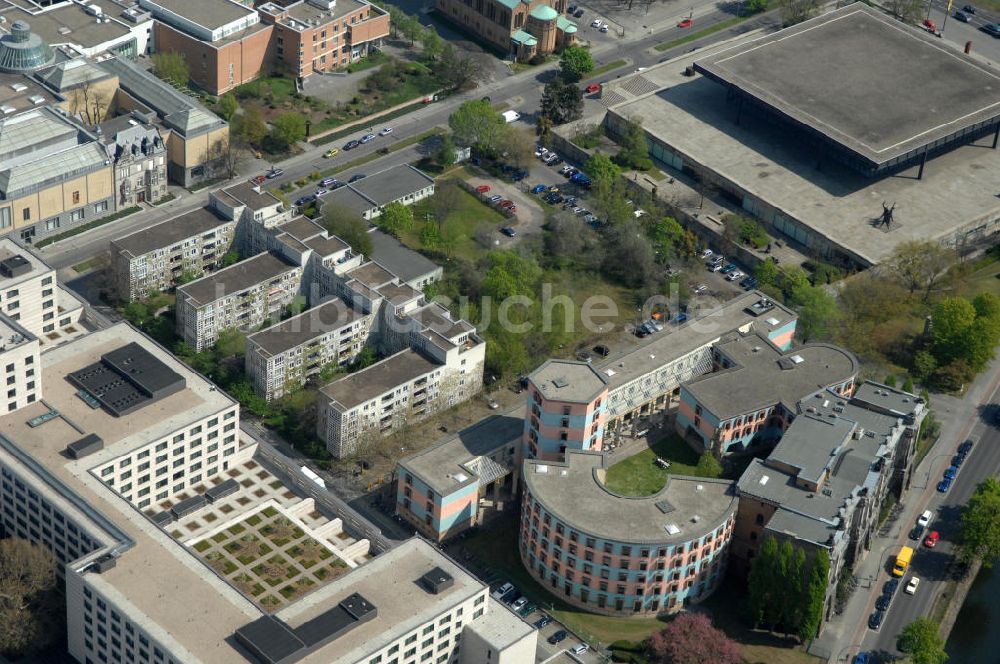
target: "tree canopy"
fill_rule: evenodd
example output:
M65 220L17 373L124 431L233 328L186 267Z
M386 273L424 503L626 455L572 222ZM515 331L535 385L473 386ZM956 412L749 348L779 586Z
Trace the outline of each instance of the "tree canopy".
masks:
M956 362L963 362L974 372L982 371L994 356L994 348L1000 340L1000 299L988 292L978 295L972 302L960 296L943 298L933 308L931 318L931 351L940 367Z
M362 254L370 257L373 250L373 246L369 231L368 222L363 219L354 211L331 204L325 204L322 210L323 225L331 233L337 236L350 245L355 254Z
M979 485L962 510L960 525L959 552L962 559L967 561L980 560L985 568L991 567L995 559L1000 557L1000 481L990 476Z
M560 68L562 78L568 83L575 83L594 70L594 64L593 59L589 50L580 46L570 46L564 50L560 58Z
M625 168L640 170L647 170L652 167L652 162L649 156L649 147L642 126L640 118L632 118L624 122L619 140L620 150L615 158L616 162Z
M302 114L294 112L287 112L279 116L273 121L272 134L275 139L285 146L291 146L305 138L306 128L306 122L305 118Z
M807 566L805 551L795 548L787 539L780 546L774 537L768 536L763 542L757 555L753 561L748 579L748 610L750 619L754 626L762 626L797 635L804 640L811 638L815 635L821 622L829 573L829 559L825 550L817 550Z
M944 650L945 640L940 634L940 629L938 623L929 618L921 617L907 625L899 635L898 644L900 651L906 653L913 664L944 664L949 658Z
M250 145L259 146L267 134L268 130L266 123L264 122L258 109L255 105L251 105L246 108L242 114L236 116L233 125L232 130Z
M912 294L919 290L923 293L924 300L929 299L931 292L944 280L955 261L955 252L938 242L926 240L910 240L898 244L890 259L885 262L884 267Z
M390 203L384 207L382 213L377 219L378 225L393 235L398 237L400 233L407 231L412 229L414 224L414 216L411 208L397 201Z
M598 188L602 187L611 186L617 181L621 174L621 168L612 161L610 157L600 152L595 152L586 162L584 169L593 182L593 186Z
M230 93L220 97L218 101L218 113L227 121L231 123L239 108L239 104L234 94Z
M583 109L583 95L578 85L567 81L557 76L544 85L540 114L550 119L554 125L559 125L574 121L582 117Z
M494 110L489 101L485 100L470 100L461 104L449 117L449 125L453 133L454 139L460 145L474 147L489 154L495 154L499 149L502 137L506 134L506 124L501 114Z
M703 613L682 613L671 620L664 629L654 633L649 637L647 648L650 664L739 664L743 661L738 644L713 625L708 616Z
M45 635L53 630L51 610L65 610L65 605L52 607L46 604L46 594L57 586L56 564L51 554L44 548L25 540L12 537L0 540L0 653L15 657L29 652L47 644L53 635Z
M189 67L183 54L175 51L161 51L152 55L153 73L160 78L168 81L178 86L186 86L190 77Z

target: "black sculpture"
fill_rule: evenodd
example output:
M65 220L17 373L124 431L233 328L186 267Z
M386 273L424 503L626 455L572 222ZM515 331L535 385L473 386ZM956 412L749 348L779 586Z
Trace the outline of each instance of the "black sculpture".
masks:
M882 206L883 208L882 217L881 215L880 225L887 227L891 227L893 220L893 215L895 206L894 202L891 207L887 206L883 200Z

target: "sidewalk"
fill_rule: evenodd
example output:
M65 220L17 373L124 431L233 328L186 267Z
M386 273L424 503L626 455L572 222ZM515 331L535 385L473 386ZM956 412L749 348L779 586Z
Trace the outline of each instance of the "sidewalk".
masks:
M934 483L926 480L941 474L947 462L947 458L958 442L966 438L979 422L979 406L990 398L1000 382L1000 358L993 361L987 371L978 376L963 398L931 394L931 407L941 425L941 434L925 455L923 461L914 469L909 493L904 497L903 508L895 522L895 526L886 537L874 536L867 557L853 569L859 585L848 601L842 614L833 616L826 625L822 634L810 644L809 653L823 658L832 664L844 661L841 656L862 641L867 619L881 590L881 581L885 580L882 570L887 552L902 544L905 537L904 527L912 525L934 495Z

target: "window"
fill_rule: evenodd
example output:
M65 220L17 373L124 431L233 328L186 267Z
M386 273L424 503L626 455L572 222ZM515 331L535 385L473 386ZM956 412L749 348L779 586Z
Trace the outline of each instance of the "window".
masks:
M12 225L11 216L11 208L6 207L4 208L0 208L0 228L8 228Z
M76 191L72 192L72 203L75 204L79 204L80 200L80 193L79 191Z
M30 208L23 208L22 213L22 220L27 221L31 220L31 212Z

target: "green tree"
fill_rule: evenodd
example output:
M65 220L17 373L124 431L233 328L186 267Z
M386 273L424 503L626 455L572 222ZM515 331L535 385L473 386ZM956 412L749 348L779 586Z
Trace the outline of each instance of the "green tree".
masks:
M291 146L305 138L306 124L305 118L302 114L295 112L287 112L277 117L273 122L272 135L277 141L286 146Z
M239 136L248 144L259 147L264 138L267 134L268 130L267 126L263 120L257 106L251 105L246 108L242 114L235 116L233 130Z
M544 86L540 112L545 117L549 118L554 125L559 125L579 119L583 112L583 93L577 84L567 82L560 77L555 77Z
M505 134L506 124L501 114L494 110L489 101L483 100L471 100L463 103L449 116L449 125L453 133L454 139L460 145L474 147L488 154L496 154L499 149L501 140Z
M900 634L898 640L898 646L900 650L908 655L913 664L944 664L949 658L944 649L945 641L940 632L939 624L930 618L920 617L906 626Z
M832 325L839 317L839 311L835 298L823 288L807 285L798 287L792 294L791 303L798 312L797 332L804 341L830 338Z
M647 225L647 234L652 242L659 262L666 262L672 255L686 255L687 232L674 217L664 217Z
M600 187L609 187L615 184L622 173L622 169L612 161L610 157L602 152L594 152L587 161L583 168L592 181L595 188Z
M393 202L385 206L381 215L377 219L380 226L391 234L398 237L403 232L413 229L414 220L413 213L411 208L398 202Z
M926 350L920 350L914 356L912 373L922 383L926 383L934 373L938 367L938 363L933 354Z
M938 242L927 240L909 240L899 244L884 265L897 280L912 294L919 290L923 292L924 301L928 300L933 289L939 285L954 264L956 256L954 250L945 247Z
M441 239L438 224L434 221L428 221L423 224L420 233L420 243L423 248L429 250L434 250L439 248Z
M980 484L963 509L960 522L959 553L961 558L966 561L980 560L985 568L990 568L996 558L1000 557L1000 481L990 476Z
M186 86L190 77L190 73L188 65L185 58L181 53L174 51L164 51L153 54L152 58L153 70L154 74L161 79L166 80L178 86Z
M355 254L370 256L373 250L373 246L369 231L369 224L355 212L351 210L331 204L323 205L322 214L323 226L331 233L337 236L350 246Z
M229 328L219 332L217 339L213 347L213 350L219 360L232 357L242 357L245 353L246 335L235 328Z
M362 349L352 365L351 370L356 371L367 368L377 361L377 357L373 348L366 345Z
M450 135L445 135L440 139L440 143L435 155L435 161L442 167L447 167L456 163L457 157L454 142Z
M886 386L894 388L896 387L896 377L892 374L888 374L885 378L883 382Z
M531 258L522 256L512 251L506 250L493 252L488 255L488 268L479 287L483 295L491 296L498 304L507 298L517 295L533 296L542 272L536 262Z
M800 23L812 17L817 12L819 5L819 0L778 0L779 10L782 20L782 27L788 27Z
M827 588L829 584L829 557L826 549L817 549L814 555L807 585L804 594L804 599L801 604L803 611L801 623L798 627L797 634L803 640L811 639L816 636L823 619L825 601Z
M757 265L755 272L755 276L760 286L773 285L777 285L780 274L780 269L774 259L768 258Z
M695 469L695 475L700 477L713 478L719 478L722 474L722 466L711 450L707 450L701 455Z
M747 14L754 14L766 11L768 7L768 0L747 0L745 7Z
M640 118L632 118L624 122L619 140L620 150L615 159L622 167L638 170L647 170L652 168L652 162L649 156L649 146L643 130Z
M774 537L768 536L763 542L753 560L748 578L748 608L751 622L754 627L773 625L775 604L778 600L777 593L777 578L778 544Z
M221 267L223 268L231 266L239 262L240 258L238 252L230 250L224 254L221 260Z
M808 598L809 585L805 582L807 559L804 549L796 546L788 566L787 577L791 580L798 580L800 589L799 596L784 604L783 623L787 625L802 626Z
M909 393L914 393L914 384L912 378L908 375L903 383L902 390Z
M233 118L236 114L239 108L239 104L234 94L230 93L224 95L219 98L217 108L219 115L229 122L232 122Z
M425 31L421 40L423 48L423 55L430 60L437 60L444 52L445 43L434 27L428 27Z
M575 84L594 69L594 63L590 51L582 46L570 46L564 50L560 58L560 64L561 76L568 83Z
M441 55L436 62L435 72L450 89L456 91L474 87L483 74L483 69L478 60L472 55L461 52L450 43L445 42Z

